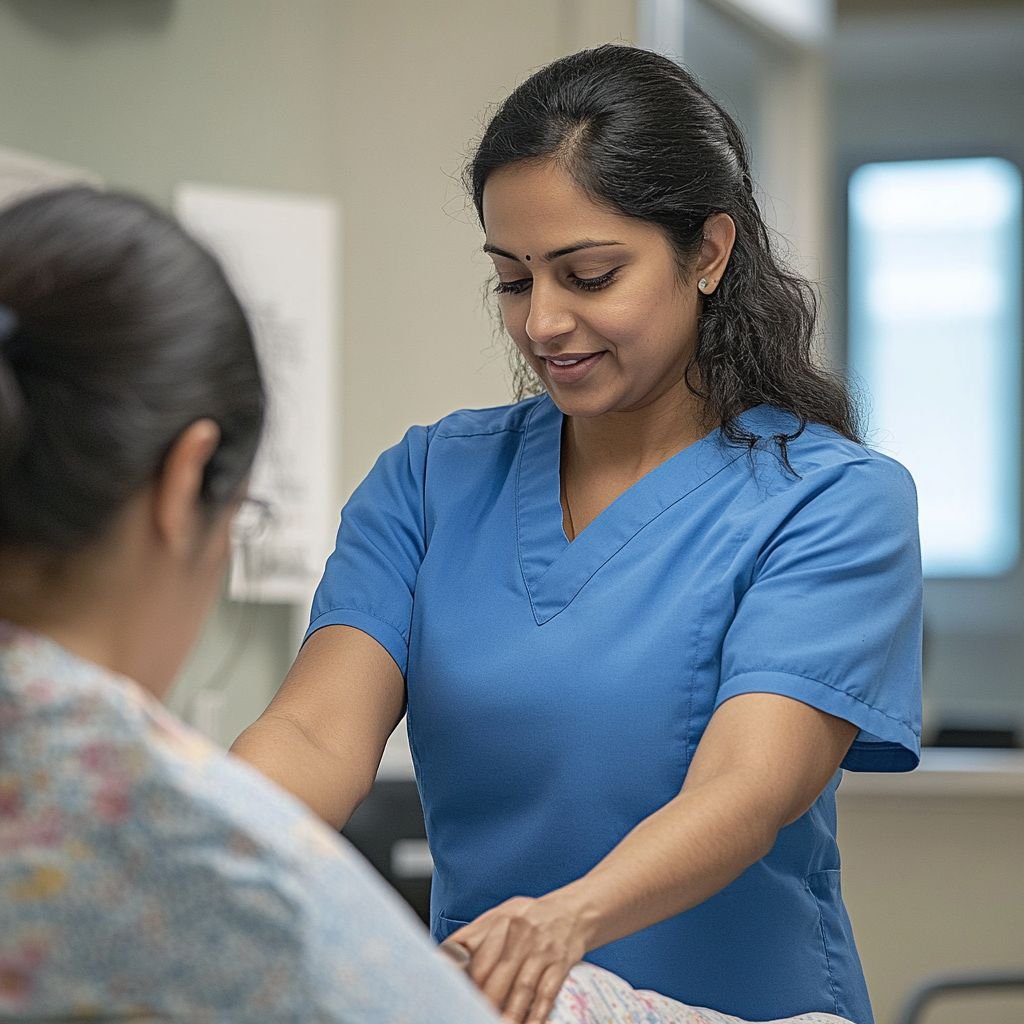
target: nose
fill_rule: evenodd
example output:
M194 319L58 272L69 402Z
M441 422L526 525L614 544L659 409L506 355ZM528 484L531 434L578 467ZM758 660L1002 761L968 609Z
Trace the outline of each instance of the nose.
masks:
M526 321L525 329L530 340L539 345L546 344L573 331L576 326L575 318L566 301L566 297L557 286L539 281L536 275L531 289L529 314Z

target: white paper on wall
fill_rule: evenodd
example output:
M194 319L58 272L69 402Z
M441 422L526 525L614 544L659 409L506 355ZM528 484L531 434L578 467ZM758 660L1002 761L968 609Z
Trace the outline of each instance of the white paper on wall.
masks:
M184 183L176 190L175 208L183 224L218 256L252 323L269 395L268 423L250 482L249 495L268 503L273 516L257 540L243 546L235 540L228 594L237 600L308 604L331 545L335 516L330 504L335 472L333 435L334 401L337 257L339 218L336 203L325 198Z

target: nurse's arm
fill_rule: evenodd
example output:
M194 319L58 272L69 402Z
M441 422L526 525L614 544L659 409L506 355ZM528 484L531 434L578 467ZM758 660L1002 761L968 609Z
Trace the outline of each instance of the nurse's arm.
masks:
M316 631L307 639L281 687L264 713L237 738L231 750L302 801L334 828L341 828L371 789L388 739L403 714L406 689L401 671L386 650L365 633L347 626L327 626Z
M857 733L857 726L790 698L767 693L750 693L731 698L715 712L701 740L679 796L637 825L592 872L558 892L576 903L583 920L588 922L588 947L592 949L691 908L718 892L773 848L779 830L805 814L839 767Z

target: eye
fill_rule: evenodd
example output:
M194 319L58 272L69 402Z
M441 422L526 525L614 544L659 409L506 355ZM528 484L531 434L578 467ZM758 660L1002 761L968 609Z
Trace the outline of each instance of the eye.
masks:
M526 291L530 286L532 278L526 278L504 282L500 281L495 285L493 290L495 294L520 294Z
M584 291L595 291L600 290L610 285L614 280L620 268L615 268L602 275L592 278L582 278L572 275L570 279L575 287Z

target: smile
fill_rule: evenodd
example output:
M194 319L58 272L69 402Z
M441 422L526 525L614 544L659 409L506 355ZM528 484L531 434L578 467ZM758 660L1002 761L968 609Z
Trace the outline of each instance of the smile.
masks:
M568 353L558 357L545 357L544 361L551 379L557 383L566 384L575 383L583 379L606 353L602 352L577 354Z

